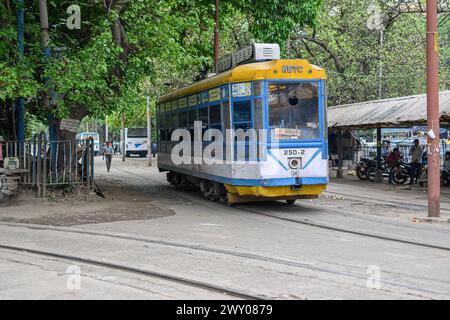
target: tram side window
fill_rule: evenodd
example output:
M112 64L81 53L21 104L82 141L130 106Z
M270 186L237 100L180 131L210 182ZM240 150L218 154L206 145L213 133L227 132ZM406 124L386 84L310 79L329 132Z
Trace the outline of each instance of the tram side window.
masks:
M275 131L275 136L279 139L285 140L298 139L316 139L320 138L319 121L319 111L318 84L314 82L309 83L285 83L269 84L269 91L268 95L269 105L269 127Z
M206 107L202 108L201 107L198 111L198 121L201 121L202 123L202 127L205 128L208 124L208 108Z
M210 128L217 129L221 130L221 110L220 105L213 105L209 107L209 120Z
M188 111L188 118L189 128L193 128L194 126L194 121L197 121L197 110L195 109Z
M187 121L188 115L186 111L182 111L178 113L179 121L179 127L182 128L186 128L187 126Z
M165 126L165 113L160 113L159 118L159 122L160 134L160 139L161 141L165 141L166 140L165 135L165 130L164 132Z
M253 84L253 95L256 96L262 96L262 81L254 81Z
M172 113L168 113L167 115L166 113L166 128L172 128L173 126L173 115Z
M251 118L251 101L238 101L233 103L233 125L234 129L244 129L244 130L248 129L252 127Z
M226 129L230 129L231 128L230 113L230 104L227 100L227 102L222 102L222 108L223 124L224 128L223 126L224 131L224 133Z
M254 128L258 130L260 129L264 129L263 110L263 106L262 99L258 98L259 99L254 99Z
M176 129L177 128L179 127L178 118L178 112L173 112L172 117L172 127Z

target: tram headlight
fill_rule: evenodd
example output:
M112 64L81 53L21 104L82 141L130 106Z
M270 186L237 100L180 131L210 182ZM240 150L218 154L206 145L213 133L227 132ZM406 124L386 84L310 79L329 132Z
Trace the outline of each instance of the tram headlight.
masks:
M288 164L291 169L299 169L301 166L301 159L299 158L292 158L288 159Z

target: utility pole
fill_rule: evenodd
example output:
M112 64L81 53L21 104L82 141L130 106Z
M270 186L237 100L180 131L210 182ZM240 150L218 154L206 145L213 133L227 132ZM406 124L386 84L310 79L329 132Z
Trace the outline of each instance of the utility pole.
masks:
M19 53L19 60L22 60L24 55L24 17L23 0L18 0L17 3L18 7L16 15L17 23L17 37ZM25 139L25 105L23 96L18 98L17 103L16 115L17 119L17 130L16 135L19 142L23 143ZM22 147L19 149L22 150Z
M383 97L382 90L383 67L383 57L384 39L384 26L383 24L380 28L380 38L379 42L380 42L379 62L379 68L378 94L380 101Z
M383 65L382 56L384 44L384 26L382 21L379 27L380 27L380 36L379 45L380 43L379 52L379 64L378 87L378 97L380 101L383 98L382 89ZM381 126L378 126L376 130L377 140L377 154L376 165L377 169L376 171L375 182L381 183L382 179L381 158L382 149L381 151L382 145L382 140L381 138L382 134L381 130Z
M47 59L50 55L50 50L49 46L50 42L49 29L48 18L47 1L45 0L39 0L40 19L41 35L41 43L43 50L44 58ZM49 99L47 97L46 106L50 105L48 103Z
M427 0L427 32L426 36L427 52L427 121L429 133L427 138L428 144L428 217L440 217L440 147L439 142L440 130L439 93L438 70L439 57L438 56L438 49L437 12L437 0Z
M151 117L150 102L150 98L149 96L145 97L147 98L147 152L148 162L148 166L152 166L152 146L151 127Z
M217 64L219 59L220 53L220 35L219 14L219 0L215 0L215 13L214 20L215 18L214 35L214 66L217 73Z
M45 79L47 92L46 99L44 103L48 113L47 115L49 134L50 145L51 151L51 155L50 164L52 169L55 167L57 158L57 129L54 122L54 117L51 111L51 91L47 84L47 79ZM49 45L50 43L49 28L48 17L47 0L39 0L40 23L41 33L41 43L43 50L43 54L45 62L47 63L51 53Z
M105 119L105 143L109 141L109 135L108 120L108 116L106 116Z
M123 111L122 113L122 124L121 122L122 130L121 135L122 141L121 145L122 157L122 161L125 162L126 155L125 146L125 115Z

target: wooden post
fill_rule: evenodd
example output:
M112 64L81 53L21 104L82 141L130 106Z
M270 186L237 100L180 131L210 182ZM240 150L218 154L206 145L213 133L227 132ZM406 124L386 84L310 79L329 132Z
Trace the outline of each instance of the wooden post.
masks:
M337 140L338 148L338 168L336 176L336 178L343 178L343 140L342 138L343 134L343 130L339 129L338 132Z
M151 117L150 102L150 98L151 97L147 96L147 152L148 162L148 166L152 166L152 149L151 124Z
M426 37L427 49L427 122L429 131L435 137L428 135L428 217L440 217L440 146L439 144L440 130L439 93L438 70L439 61L437 37L438 33L437 26L437 0L427 0L427 32Z
M125 158L126 153L125 148L125 115L123 111L122 114L122 124L121 122L122 130L121 134L122 138L121 150L122 152L122 161L125 162Z

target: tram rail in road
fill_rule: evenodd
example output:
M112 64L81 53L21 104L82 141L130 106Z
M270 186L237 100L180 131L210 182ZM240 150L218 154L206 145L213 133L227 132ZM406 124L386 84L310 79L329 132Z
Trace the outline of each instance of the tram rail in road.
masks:
M450 251L450 247L434 244L415 241L410 239L396 238L377 233L370 233L359 230L344 228L316 222L311 219L297 219L275 215L251 209L243 205L237 205L232 207L233 209L270 218L293 223L319 228L366 237L395 242L438 250ZM139 179L144 180L155 181L143 176L139 176L132 172L122 169L118 170L134 176ZM185 193L174 189L182 197L188 200L192 200L194 197ZM197 198L202 200L210 202L210 201L203 198Z
M157 278L174 282L210 291L219 293L239 299L250 300L263 300L267 297L248 294L244 292L226 287L181 277L168 274L143 269L105 261L72 255L66 254L23 247L0 244L0 249L15 251L25 252L54 258L88 264L113 269L124 272L128 272L138 274L149 277Z
M0 226L15 227L75 234L85 235L108 238L120 239L170 247L174 247L191 250L231 256L239 258L252 260L313 271L358 280L366 280L367 277L365 273L335 270L325 267L305 263L238 251L209 247L200 245L138 237L133 235L94 231L64 227L45 226L5 222L0 222ZM265 295L254 295L230 288L198 281L163 273L141 269L96 259L87 258L44 250L0 244L0 249L28 252L28 253L46 256L110 268L126 272L141 274L145 276L153 277L175 282L227 295L233 297L246 300L253 300L270 299L270 297ZM395 287L425 293L441 294L441 292L436 292L410 284L391 280L384 279L382 283Z

